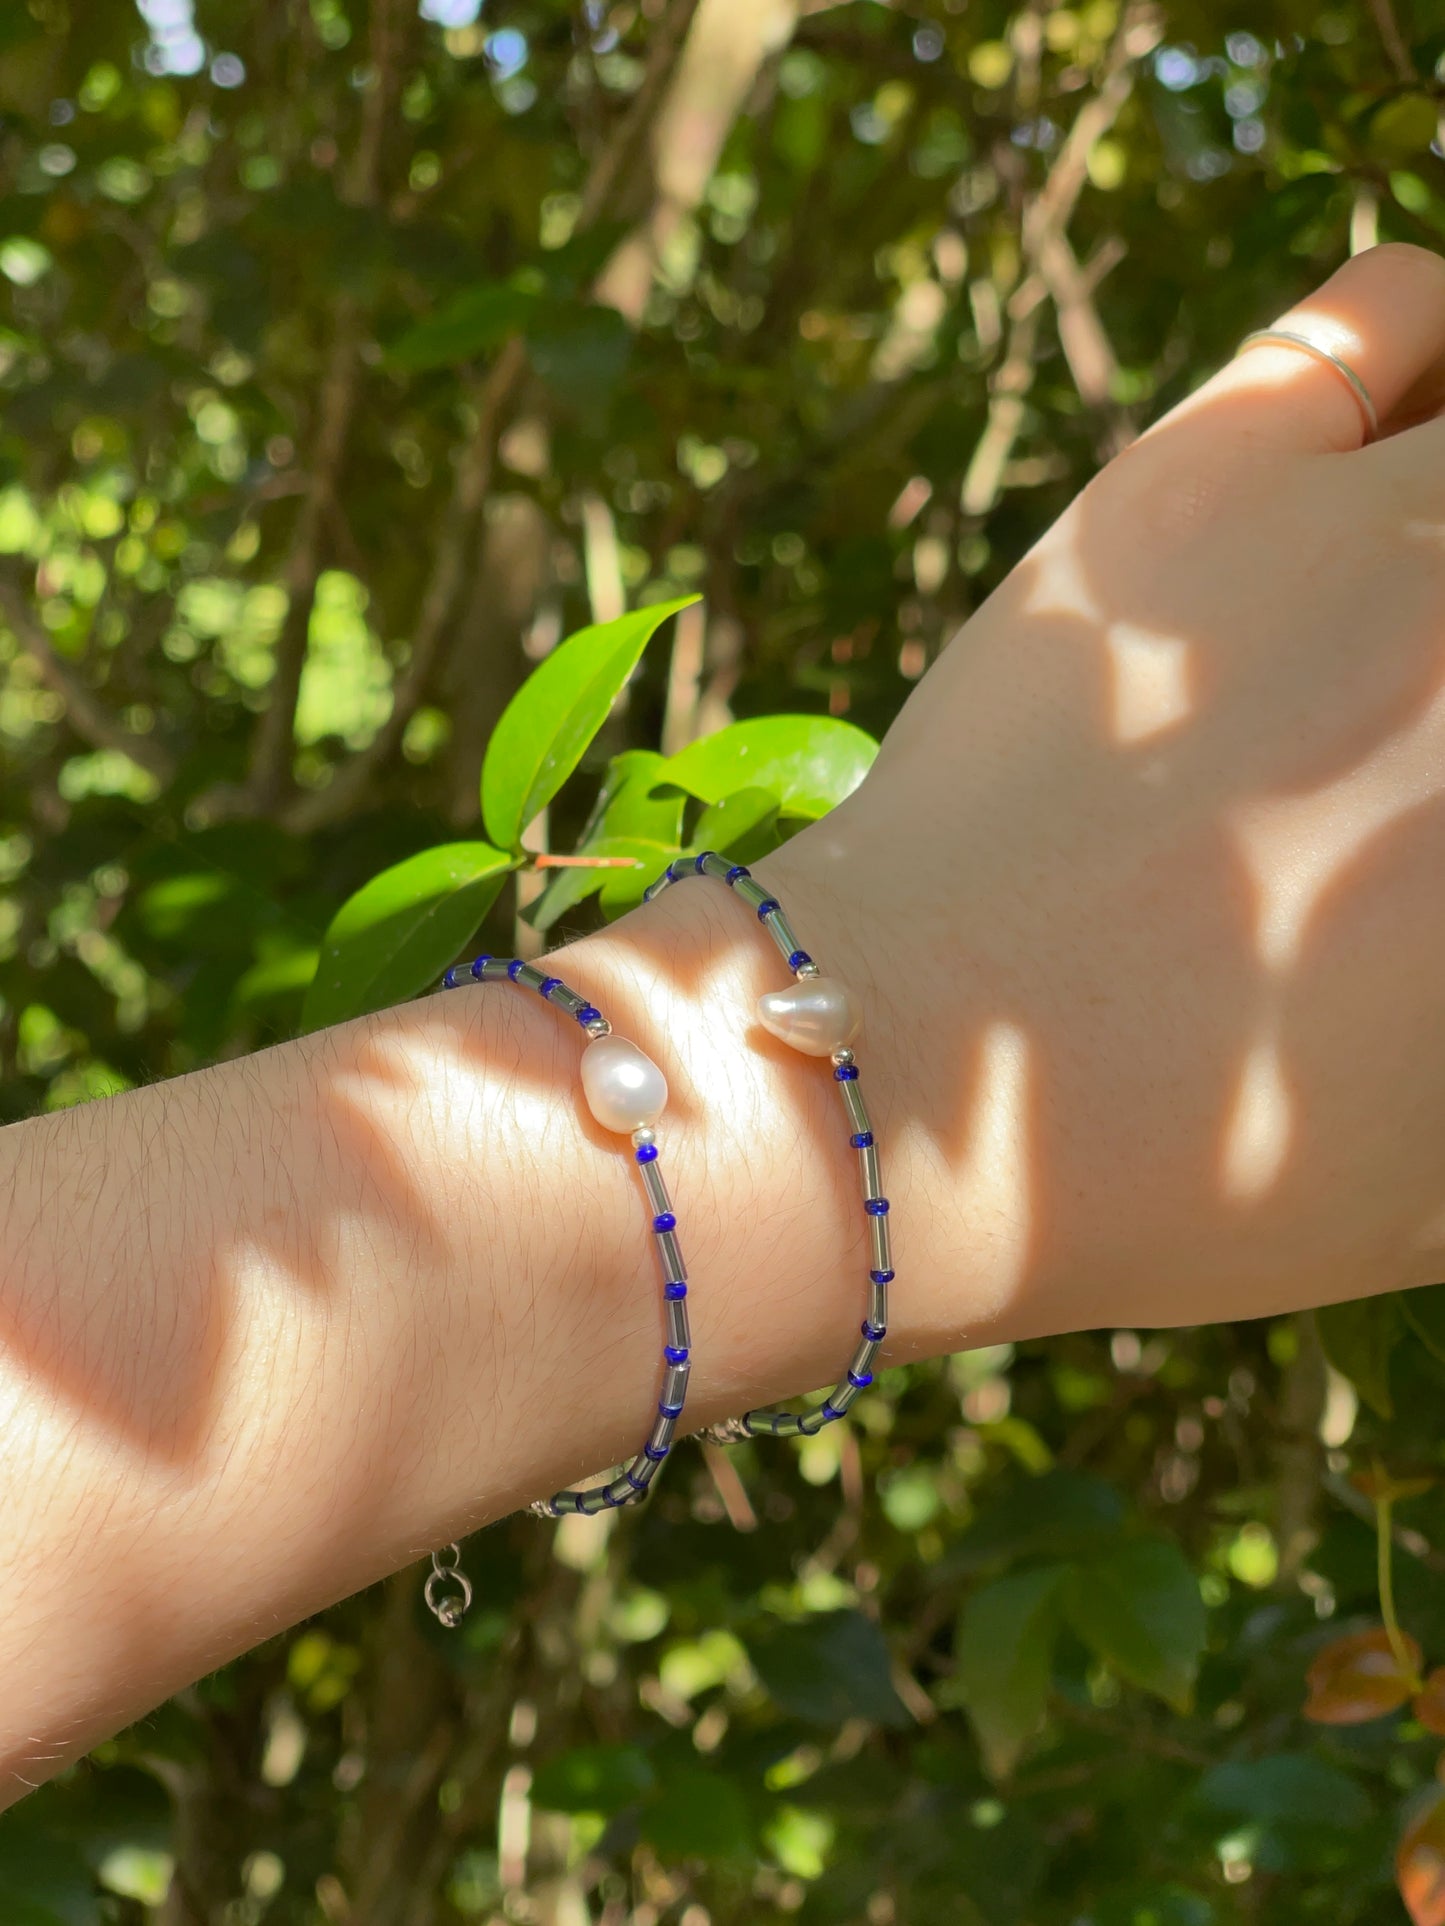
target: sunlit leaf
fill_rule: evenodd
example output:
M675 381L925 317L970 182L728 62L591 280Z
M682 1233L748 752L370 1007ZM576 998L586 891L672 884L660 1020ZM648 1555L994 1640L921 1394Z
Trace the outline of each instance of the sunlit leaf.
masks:
M433 983L473 935L498 894L514 860L483 842L440 845L381 872L342 906L325 934L316 974L303 1006L302 1025L307 1030L342 1021L402 1001Z
M482 809L488 832L501 848L519 849L523 830L562 788L604 722L654 633L667 618L696 599L690 596L646 608L576 633L545 658L509 703L488 744L481 779Z
M1084 1641L1128 1680L1181 1709L1188 1705L1207 1627L1198 1582L1177 1544L1169 1538L1131 1538L1074 1570L1063 1597L1069 1622Z
M1302 1713L1314 1723L1333 1725L1360 1724L1398 1709L1409 1697L1420 1668L1420 1646L1406 1635L1403 1642L1409 1657L1409 1669L1403 1668L1383 1627L1376 1627L1331 1641L1316 1655L1307 1672L1308 1697Z
M704 809L699 817L691 839L693 849L699 853L708 850L731 856L735 861L746 863L757 859L777 845L776 826L779 810L778 798L770 789L749 786L724 796Z
M657 779L676 786L712 804L743 789L762 789L775 797L780 813L809 819L822 816L858 788L877 754L877 741L856 726L832 717L772 716L735 723L692 744L667 761Z
M1432 1788L1415 1808L1400 1837L1395 1859L1396 1883L1413 1926L1445 1926L1445 1788Z
M969 1598L960 1616L955 1639L955 1684L975 1726L986 1765L993 1776L1006 1776L1041 1724L1049 1690L1052 1652L1059 1621L1057 1601L1067 1568L1056 1565L1009 1575L981 1588Z

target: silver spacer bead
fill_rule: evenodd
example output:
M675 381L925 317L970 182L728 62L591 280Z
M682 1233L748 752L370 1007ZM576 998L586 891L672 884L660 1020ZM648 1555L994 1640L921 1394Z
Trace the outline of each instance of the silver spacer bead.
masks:
M556 1517L549 1499L539 1499L531 1503L528 1508L531 1514L537 1517L552 1520Z
M584 1026L586 1034L593 1039L598 1039L611 1035L612 1027L609 1021L604 1017L600 1016L591 1020Z
M736 1417L729 1417L703 1429L701 1437L721 1446L728 1446L747 1439L750 1435L743 1419Z
M841 1067L850 1065L855 1062L855 1054L851 1048L843 1047L831 1053L831 1060L835 1066Z
M799 966L795 973L797 979L816 978L822 975L820 967L816 962L811 960Z
M634 1146L639 1148L652 1145L656 1143L656 1131L650 1126L643 1125L631 1132L631 1141Z

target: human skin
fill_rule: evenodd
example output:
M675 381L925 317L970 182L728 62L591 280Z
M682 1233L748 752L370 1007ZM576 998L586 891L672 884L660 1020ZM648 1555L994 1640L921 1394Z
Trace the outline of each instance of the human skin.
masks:
M862 1002L858 1055L883 1152L898 1272L885 1356L891 1361L1062 1330L1235 1319L1437 1280L1445 1261L1445 1070L1439 1045L1445 929L1445 431L1445 263L1392 246L1353 260L1289 319L1348 358L1377 400L1384 432L1366 448L1360 407L1334 371L1291 349L1251 349L1106 469L960 634L905 707L861 790L756 870L782 898L804 943ZM657 1397L661 1315L647 1225L626 1142L598 1131L580 1101L576 1026L502 984L460 989L176 1081L0 1132L0 1516L0 1796L9 1798L217 1663L415 1556L635 1450ZM864 1308L866 1225L828 1064L796 1057L751 1020L756 996L783 981L774 949L740 903L699 879L551 960L666 1068L673 1097L657 1134L692 1274L691 1426L836 1379Z

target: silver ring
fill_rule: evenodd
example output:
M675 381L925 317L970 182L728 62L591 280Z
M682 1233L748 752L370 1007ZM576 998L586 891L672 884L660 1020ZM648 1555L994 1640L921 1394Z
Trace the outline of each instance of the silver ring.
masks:
M1379 418L1374 402L1364 382L1358 374L1343 358L1301 333L1290 329L1273 328L1253 332L1246 336L1236 352L1236 357L1254 345L1274 343L1299 349L1336 371L1347 383L1362 412L1367 428L1367 441L1376 438L1379 432Z

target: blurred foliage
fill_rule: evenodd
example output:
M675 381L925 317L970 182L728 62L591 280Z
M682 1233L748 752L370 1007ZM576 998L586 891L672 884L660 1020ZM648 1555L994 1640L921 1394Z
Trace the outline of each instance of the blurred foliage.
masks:
M4 1116L19 1118L259 1046L314 1020L415 988L477 926L501 949L626 906L639 870L533 871L542 805L552 849L652 860L706 842L754 853L829 804L945 640L1109 454L1349 252L1378 238L1445 239L1440 0L1175 4L827 0L257 0L7 0L0 12L0 999ZM2 1926L452 1926L468 1921L574 1926L1221 1926L1234 1921L1445 1922L1443 1712L1445 1297L1432 1292L1266 1326L1074 1335L893 1372L848 1426L776 1451L687 1452L637 1517L498 1524L466 1547L479 1599L459 1634L435 1629L407 1572L206 1679L0 1820ZM83 1643L105 1573L64 1580ZM686 603L641 656L653 618L617 619L663 602Z

